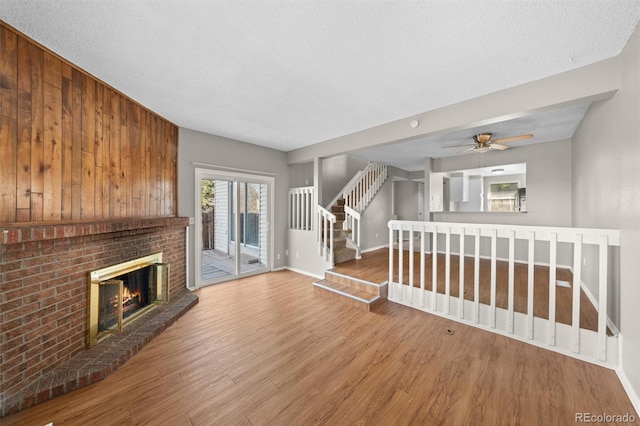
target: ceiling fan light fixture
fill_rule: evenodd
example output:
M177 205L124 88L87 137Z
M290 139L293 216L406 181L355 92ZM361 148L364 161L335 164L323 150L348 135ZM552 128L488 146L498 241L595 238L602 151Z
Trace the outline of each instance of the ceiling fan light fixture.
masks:
M479 153L485 153L490 150L490 147L486 146L478 146L480 147L476 147L474 150Z
M504 173L504 169L500 168L495 168L497 169L492 169L491 172L494 175L498 175Z

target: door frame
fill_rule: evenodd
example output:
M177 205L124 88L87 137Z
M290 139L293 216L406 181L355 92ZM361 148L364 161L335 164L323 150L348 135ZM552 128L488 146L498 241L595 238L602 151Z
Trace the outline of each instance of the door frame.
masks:
M275 209L274 203L275 185L275 177L268 176L197 167L195 171L195 210L194 237L195 289L252 275L274 271L274 254L275 247L273 231L273 221ZM239 216L238 182L244 182L266 184L267 188L267 264L264 270L240 273L239 266L239 258L240 244L234 244L236 263L236 274L224 277L208 282L202 282L202 221L200 217L202 209L201 190L201 183L202 179L231 181L234 193L233 202L236 206L236 212ZM235 235L238 236L240 220L235 219ZM233 211L233 207L228 210Z

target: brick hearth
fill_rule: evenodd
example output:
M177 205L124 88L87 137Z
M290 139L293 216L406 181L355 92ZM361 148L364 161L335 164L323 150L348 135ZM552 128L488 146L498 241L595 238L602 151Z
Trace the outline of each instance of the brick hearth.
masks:
M186 290L185 229L188 223L188 218L157 218L153 219L123 219L118 221L33 225L0 227L0 317L2 324L0 339L0 415L3 416L101 379L119 366L196 302L197 298ZM94 270L158 252L163 252L163 262L171 264L170 303L154 309L128 326L123 334L109 338L90 350L86 350L88 272ZM117 344L123 344L122 348L114 349Z

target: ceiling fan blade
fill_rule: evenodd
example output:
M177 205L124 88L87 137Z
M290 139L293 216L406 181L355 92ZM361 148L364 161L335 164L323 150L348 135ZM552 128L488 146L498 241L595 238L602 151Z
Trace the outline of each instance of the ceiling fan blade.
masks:
M502 145L498 143L493 143L488 146L492 149L504 150L509 148L510 147L506 145Z
M475 145L473 146L471 146L471 147L461 151L457 152L456 155L461 154L466 152L471 151L475 149Z
M508 137L494 140L492 143L494 144L497 143L508 143L517 141L527 139L533 138L533 134L523 134L523 135Z
M465 144L461 145L445 146L441 147L442 148L451 148L468 147L474 147L477 145L475 144Z

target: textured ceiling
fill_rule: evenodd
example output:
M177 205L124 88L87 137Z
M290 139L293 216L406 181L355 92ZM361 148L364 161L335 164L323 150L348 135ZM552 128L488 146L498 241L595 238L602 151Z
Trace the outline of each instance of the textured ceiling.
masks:
M73 0L51 1L0 0L0 19L4 21L178 125L286 151L316 143L586 65L618 55L639 20L640 8L638 0L517 1L501 0L428 1L298 1Z
M424 157L438 158L456 155L465 149L465 147L451 147L455 145L468 144L473 147L473 136L482 133L492 133L492 139L497 139L531 133L533 138L506 144L511 148L522 146L568 139L572 137L589 107L589 102L565 107L560 107L550 110L530 114L520 117L477 127L461 130L453 131L443 135L433 135L399 143L385 145L359 150L352 154L365 159L379 161L409 171L424 170ZM479 154L473 151L469 151L460 155L491 155L491 153Z

